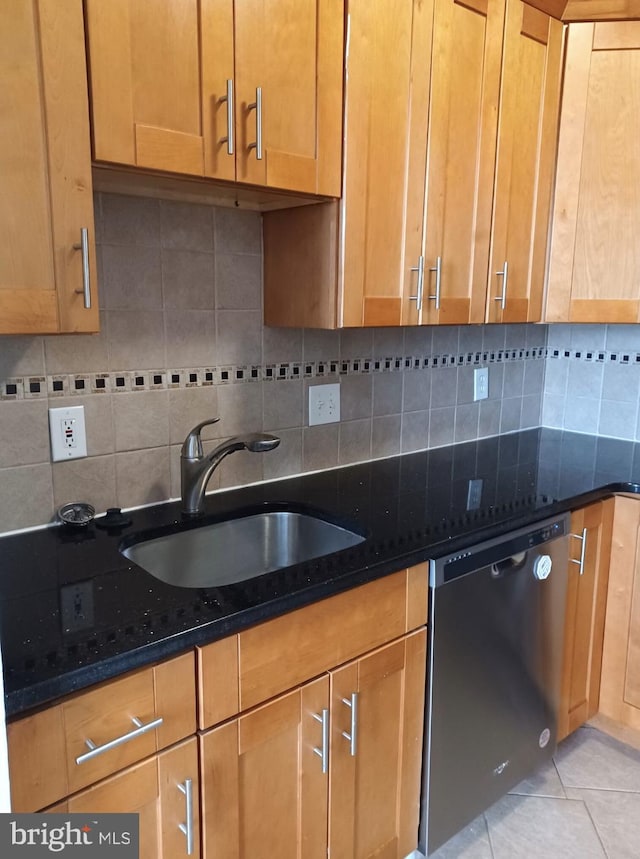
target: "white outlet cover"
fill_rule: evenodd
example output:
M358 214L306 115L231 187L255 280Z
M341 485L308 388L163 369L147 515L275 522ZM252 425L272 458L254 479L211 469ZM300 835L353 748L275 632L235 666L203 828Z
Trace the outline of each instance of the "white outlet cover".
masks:
M315 385L309 387L309 418L308 425L311 426L330 423L339 422L340 418L340 384L333 384Z
M49 422L52 460L53 462L86 457L87 453L84 406L49 408Z

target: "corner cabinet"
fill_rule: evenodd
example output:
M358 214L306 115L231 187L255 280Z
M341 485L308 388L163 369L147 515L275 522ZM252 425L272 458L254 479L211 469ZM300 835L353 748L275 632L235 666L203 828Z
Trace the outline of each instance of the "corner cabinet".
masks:
M637 323L640 319L640 249L636 240L640 229L640 160L638 156L638 137L640 133L640 21L619 23L571 24L568 33L565 80L561 115L546 316L547 322Z
M562 740L599 711L603 640L613 525L614 499L611 498L574 511L571 516L570 553L566 605L563 668L557 739Z
M341 115L342 107L343 0L259 0L158 0L154 2L86 0L94 153L95 160L328 196L340 196Z
M0 255L0 334L17 334L95 332L99 327L95 253L89 124L82 0L22 0L16 3L0 3L0 135L0 232L3 238L3 251Z
M519 0L400 0L370 3L348 2L350 37L346 61L344 183L342 202L303 209L265 213L265 324L318 327L476 323L486 321L537 321L541 314L546 247L562 57L562 24Z

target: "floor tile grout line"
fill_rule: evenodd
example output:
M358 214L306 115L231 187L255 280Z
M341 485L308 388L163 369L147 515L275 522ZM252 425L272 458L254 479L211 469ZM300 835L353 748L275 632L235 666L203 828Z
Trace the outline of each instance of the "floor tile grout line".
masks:
M561 787L564 795L564 798L567 799L566 787L563 781L554 756L551 759L553 766L558 778Z
M611 857L602 839L599 831L595 821L592 816L589 808L586 802L583 799L582 802L595 832L604 854L607 859L615 859L615 857Z

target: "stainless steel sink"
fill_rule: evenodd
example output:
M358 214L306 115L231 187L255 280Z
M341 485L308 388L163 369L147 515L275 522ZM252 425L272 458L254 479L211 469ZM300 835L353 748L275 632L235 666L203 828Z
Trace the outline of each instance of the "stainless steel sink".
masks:
M139 542L122 549L123 555L165 583L180 587L203 588L222 586L247 580L269 572L333 553L356 545L365 539L361 535L320 518L302 513L286 511L271 511L202 526Z

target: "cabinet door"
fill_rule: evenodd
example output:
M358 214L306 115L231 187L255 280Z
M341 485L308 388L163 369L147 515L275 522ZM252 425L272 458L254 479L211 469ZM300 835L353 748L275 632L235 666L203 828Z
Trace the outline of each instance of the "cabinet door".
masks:
M90 63L94 159L189 174L204 174L204 162L200 104L199 11L197 0L108 0L87 0L86 9Z
M199 856L198 774L197 741L193 738L184 743L132 767L80 793L68 800L66 807L69 813L105 813L130 812L139 814L140 846L140 859L177 859L189 855ZM191 854L187 853L187 834L180 829L181 825L190 830L194 842ZM187 811L187 789L191 789L191 816ZM63 807L58 805L54 810L61 811Z
M638 138L640 134L640 22L572 24L569 29L562 111L561 115L546 317L547 321L635 323L640 320L640 248L637 238L640 228L640 160L638 156Z
M506 19L500 106L491 251L489 265L486 319L491 322L534 322L541 320L554 157L555 153L562 60L563 27L561 22L518 0L508 0Z
M345 166L344 197L341 205L342 237L340 244L341 272L341 296L339 300L339 324L346 326L411 324L417 321L416 301L408 297L417 293L418 265L421 247L427 124L429 69L433 0L422 3L415 0L359 0L349 3L349 47L346 59L345 98Z
M461 324L483 321L496 141L496 120L500 81L504 3L497 0L436 0L434 23L427 190L425 213L425 282L421 320L425 324Z
M204 859L250 859L261 856L282 859L327 859L327 811L328 775L324 773L322 757L313 750L323 751L322 711L327 710L329 679L325 676L201 736L200 743Z
M343 0L238 0L234 5L235 43L236 124L238 145L236 160L236 180L259 185L334 196L340 196L340 176L342 88Z
M425 701L424 696L426 669L426 631L422 629L331 673L331 746L329 844L331 859L370 859L383 856L387 859L401 859L415 849L418 836L421 755Z
M3 237L3 251L0 255L0 333L48 333L98 330L98 304L95 289L95 259L87 92L86 88L82 0L26 0L16 4L1 4L0 13L0 149L0 232ZM89 274L94 291L91 309L84 308L82 253L73 246L81 242L81 228L87 228Z
M572 513L570 554L565 621L565 636L562 685L558 723L558 739L562 739L597 713L599 704L600 679L613 515L613 498L581 509Z
M600 693L600 714L640 731L640 499L621 496L616 496L615 503L608 592L606 609Z

